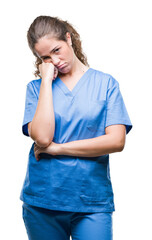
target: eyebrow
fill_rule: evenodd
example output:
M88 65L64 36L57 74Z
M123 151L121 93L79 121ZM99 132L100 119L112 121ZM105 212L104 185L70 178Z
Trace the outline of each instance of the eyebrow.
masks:
M60 46L56 46L55 48L50 51L50 53L54 51L55 49L59 47ZM48 56L40 56L40 58L44 58Z

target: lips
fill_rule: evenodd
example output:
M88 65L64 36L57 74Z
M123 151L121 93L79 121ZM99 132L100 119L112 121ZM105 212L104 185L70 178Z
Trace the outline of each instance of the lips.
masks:
M60 69L62 68L65 67L65 64L63 64L57 67Z

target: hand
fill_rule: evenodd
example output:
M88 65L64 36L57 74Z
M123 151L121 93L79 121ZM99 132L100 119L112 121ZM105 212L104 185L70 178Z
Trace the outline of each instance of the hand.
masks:
M51 81L53 80L57 77L58 73L58 69L51 63L47 63L43 62L39 65L39 69L41 76L44 81L50 80Z
M57 144L53 142L51 142L51 144L47 147L43 148L45 147L39 147L35 142L34 147L34 152L36 160L39 161L40 159L40 158L39 154L41 153L45 153L53 155L55 155L59 154L59 151L60 147L59 149L60 144Z

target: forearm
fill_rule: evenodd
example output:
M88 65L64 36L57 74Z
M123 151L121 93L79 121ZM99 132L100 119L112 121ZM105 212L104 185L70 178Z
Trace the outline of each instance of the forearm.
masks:
M34 140L40 144L42 143L44 145L52 141L54 135L55 123L54 111L53 106L52 89L52 85L51 81L45 82L42 81L40 88L39 98L37 108L34 117L32 121L31 128L31 136L33 139Z
M123 147L120 142L119 142L115 136L108 134L106 135L104 135L97 137L89 139L79 140L65 143L61 144L60 145L59 149L60 149L58 154L62 155L66 155L84 157L95 157L111 153L116 152L122 151Z

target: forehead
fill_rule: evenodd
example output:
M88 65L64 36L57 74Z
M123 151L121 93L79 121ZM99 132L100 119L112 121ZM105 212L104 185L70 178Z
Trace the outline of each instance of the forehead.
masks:
M35 45L35 49L36 53L40 56L44 56L49 54L53 49L62 44L63 44L64 41L58 40L54 37L49 37L51 38L45 37L42 38L41 37Z

